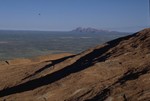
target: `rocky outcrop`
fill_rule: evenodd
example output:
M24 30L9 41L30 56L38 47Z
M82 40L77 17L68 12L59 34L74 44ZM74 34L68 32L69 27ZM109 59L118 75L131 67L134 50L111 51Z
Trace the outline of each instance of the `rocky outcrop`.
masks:
M88 33L115 33L113 32L118 33L120 32L106 30L99 29L91 28L92 27L85 28L81 27L77 27L77 28L71 31L75 32Z
M42 58L43 61L40 61L32 63L32 60L30 60L29 64L25 62L26 63L11 65L1 65L0 70L0 100L5 101L9 101L13 100L18 101L86 101L146 101L150 101L150 78L149 80L150 74L150 27L134 34L124 37L113 40L102 45L97 46L81 53L76 55L65 55L55 59L49 58L45 60Z

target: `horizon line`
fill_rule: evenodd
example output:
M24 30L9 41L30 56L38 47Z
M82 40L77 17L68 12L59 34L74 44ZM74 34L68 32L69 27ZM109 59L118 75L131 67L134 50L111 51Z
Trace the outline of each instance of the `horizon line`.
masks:
M44 30L32 29L13 29L9 28L11 29L5 28L0 28L0 31L40 31L38 32L42 31L45 32L43 31L48 32L68 32L72 31L77 28L79 27L77 27L71 30L46 30L42 29ZM137 31L121 31L115 30L101 29L97 29L99 30L103 30L112 31L113 32L114 31L118 32L122 32L133 33ZM96 29L98 28L90 27L81 27L84 28L92 28Z

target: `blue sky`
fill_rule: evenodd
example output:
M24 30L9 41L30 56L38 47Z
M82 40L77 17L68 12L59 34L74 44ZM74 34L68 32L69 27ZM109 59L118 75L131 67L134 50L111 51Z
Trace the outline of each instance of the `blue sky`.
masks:
M77 27L91 27L100 29L104 29L120 31L137 31L149 26L149 13L148 0L0 0L0 29L7 29L28 30L45 30L58 31L71 30Z

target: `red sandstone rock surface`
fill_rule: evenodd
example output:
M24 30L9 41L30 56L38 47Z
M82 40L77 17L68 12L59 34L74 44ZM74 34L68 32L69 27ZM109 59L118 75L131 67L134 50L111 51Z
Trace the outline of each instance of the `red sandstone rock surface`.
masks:
M76 55L66 54L56 55L32 59L28 59L8 61L4 61L0 63L0 101L86 101L146 101L150 101L150 27L141 31L131 35L113 40L102 45L97 46L81 53Z

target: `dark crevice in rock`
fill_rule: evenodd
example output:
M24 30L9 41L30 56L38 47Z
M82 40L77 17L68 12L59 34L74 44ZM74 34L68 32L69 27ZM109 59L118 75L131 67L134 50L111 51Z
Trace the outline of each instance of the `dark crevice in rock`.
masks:
M110 94L111 88L109 87L104 89L102 91L94 97L90 99L84 101L104 101Z
M71 55L73 56L69 56L58 59L57 60L53 60L51 61L52 63L45 66L36 71L32 74L28 76L21 80L24 80L33 76L41 72L46 69L52 67L50 66L54 66L54 65L64 61L69 58L71 58L75 56L76 55ZM45 61L48 62L50 61Z
M150 69L148 67L141 70L136 69L138 70L131 70L126 72L123 77L119 78L117 82L114 84L118 83L122 84L121 85L125 83L126 81L138 79L141 75L146 74L148 72L149 72Z
M9 65L9 62L7 61L4 62Z

